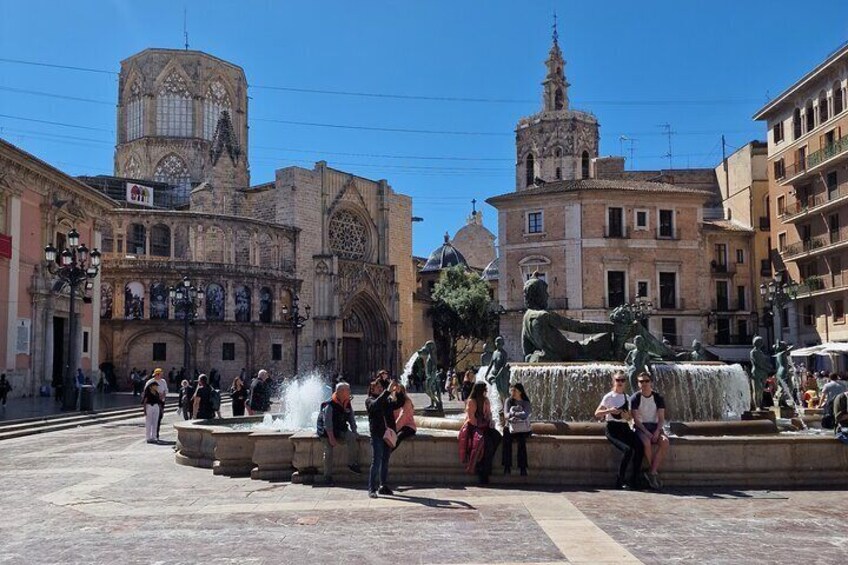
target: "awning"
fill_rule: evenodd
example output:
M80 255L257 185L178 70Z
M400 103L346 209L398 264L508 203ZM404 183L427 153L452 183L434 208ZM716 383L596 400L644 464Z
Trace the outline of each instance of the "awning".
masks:
M704 346L706 350L717 357L720 361L737 363L740 362L750 362L750 347L746 346Z
M842 354L848 354L848 343L840 342L829 342L824 344L807 347L796 350L790 351L790 356L803 357L813 355L828 356Z

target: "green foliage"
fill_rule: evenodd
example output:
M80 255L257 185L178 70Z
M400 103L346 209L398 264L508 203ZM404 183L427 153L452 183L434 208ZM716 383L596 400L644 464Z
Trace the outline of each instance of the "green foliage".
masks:
M453 367L473 350L480 343L493 337L497 330L497 317L493 311L488 284L476 273L457 265L442 272L432 294L433 304L430 312L436 337L442 347L447 347L447 365Z

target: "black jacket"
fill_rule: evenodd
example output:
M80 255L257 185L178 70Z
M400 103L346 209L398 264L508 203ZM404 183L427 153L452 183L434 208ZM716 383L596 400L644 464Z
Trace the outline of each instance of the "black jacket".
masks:
M384 390L378 397L368 397L365 402L369 420L369 431L372 438L382 438L385 432L387 426L396 431L395 422L393 412L399 407L396 401L391 400L388 390Z

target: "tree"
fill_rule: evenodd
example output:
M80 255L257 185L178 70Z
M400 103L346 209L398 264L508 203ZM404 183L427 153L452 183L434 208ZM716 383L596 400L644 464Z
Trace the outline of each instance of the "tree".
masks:
M443 271L432 293L433 305L430 312L433 323L435 337L439 347L441 360L446 362L446 367L454 367L468 356L482 343L493 337L497 330L497 317L492 307L488 285L477 273L469 271L461 266L456 266Z

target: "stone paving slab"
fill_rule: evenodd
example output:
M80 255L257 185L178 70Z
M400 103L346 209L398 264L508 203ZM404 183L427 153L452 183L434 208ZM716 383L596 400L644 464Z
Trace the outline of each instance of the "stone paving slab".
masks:
M848 492L693 491L662 494L601 490L569 491L508 488L399 486L397 496L370 500L362 489L316 487L216 476L208 470L175 465L172 446L145 444L141 418L133 420L4 441L0 447L0 541L0 564L118 563L286 564L377 564L420 563L449 565L690 563L844 563L848 550L848 533L839 528L848 507ZM173 441L173 412L163 422L163 441Z

